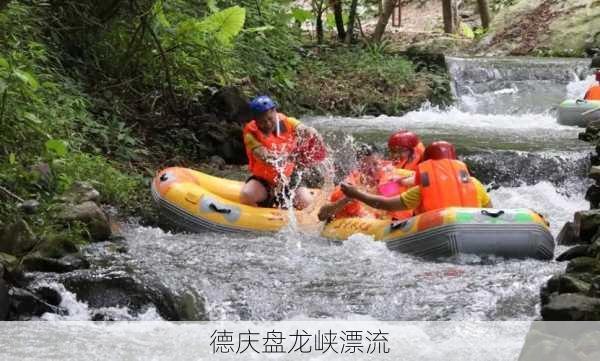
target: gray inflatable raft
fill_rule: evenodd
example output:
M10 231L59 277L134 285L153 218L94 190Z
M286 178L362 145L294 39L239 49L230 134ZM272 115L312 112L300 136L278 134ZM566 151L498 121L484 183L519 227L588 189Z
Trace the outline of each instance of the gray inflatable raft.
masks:
M459 254L492 255L507 258L531 258L543 260L552 260L554 253L555 243L544 219L537 213L528 209L505 209L449 208L435 213L421 215L422 219L415 217L403 222L395 223L390 226L390 232L385 241L389 249L428 259L434 259L455 256Z
M594 112L588 115L584 116L582 114L590 110L600 108L600 101L591 101L580 99L575 100L565 100L559 105L557 119L559 124L573 126L586 127L589 122L593 120L600 119L600 111Z

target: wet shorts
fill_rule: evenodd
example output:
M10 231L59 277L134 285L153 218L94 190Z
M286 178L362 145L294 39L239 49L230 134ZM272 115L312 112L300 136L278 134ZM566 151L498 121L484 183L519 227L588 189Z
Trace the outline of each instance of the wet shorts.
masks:
M264 179L253 175L248 178L245 182L246 184L251 180L255 180L264 186L267 191L268 195L266 199L258 204L259 207L270 208L287 208L288 201L290 198L293 190L297 189L297 178L294 173L291 177L289 184L285 185L277 192L273 185L272 185Z

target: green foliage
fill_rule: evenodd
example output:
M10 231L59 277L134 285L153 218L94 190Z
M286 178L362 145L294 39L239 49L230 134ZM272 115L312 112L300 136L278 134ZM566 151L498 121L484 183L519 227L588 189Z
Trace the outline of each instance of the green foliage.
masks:
M386 43L368 45L364 50L358 47L333 49L326 52L321 52L321 56L304 62L301 69L301 76L303 80L299 85L296 94L295 101L306 106L314 111L329 113L361 115L368 114L398 114L424 100L422 85L417 81L414 68L411 62L400 56L385 54Z

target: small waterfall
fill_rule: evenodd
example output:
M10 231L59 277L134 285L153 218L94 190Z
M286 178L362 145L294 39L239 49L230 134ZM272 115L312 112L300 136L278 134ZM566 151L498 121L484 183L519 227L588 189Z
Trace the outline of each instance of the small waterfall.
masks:
M458 108L471 113L506 114L544 113L552 109L569 95L566 87L569 83L584 81L590 74L590 59L526 58L468 58L446 57L447 68L452 79L452 87L454 94L458 100Z

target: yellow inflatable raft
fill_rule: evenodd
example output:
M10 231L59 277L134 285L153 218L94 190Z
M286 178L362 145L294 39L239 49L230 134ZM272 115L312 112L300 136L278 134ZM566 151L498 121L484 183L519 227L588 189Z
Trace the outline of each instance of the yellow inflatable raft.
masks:
M543 217L529 209L446 208L421 214L403 221L351 218L335 220L327 224L321 231L321 235L329 239L344 240L355 234L371 235L375 240L384 241L389 249L427 258L447 257L462 253L520 258L552 259L554 251L554 240ZM240 204L238 199L243 182L219 178L186 168L172 167L160 171L152 182L152 194L163 217L171 223L193 232L209 230L228 232L272 232L279 231L288 224L292 213L299 229L318 229L319 223L317 218L318 204L309 210L297 211L252 207ZM320 195L320 190L312 190L317 199Z

